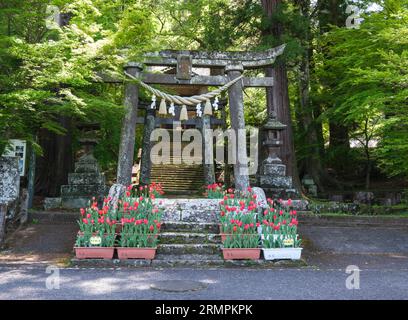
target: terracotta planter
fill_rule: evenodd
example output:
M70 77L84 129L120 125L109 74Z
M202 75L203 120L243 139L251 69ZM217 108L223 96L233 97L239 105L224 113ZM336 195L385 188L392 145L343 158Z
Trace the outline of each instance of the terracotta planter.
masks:
M118 257L120 260L125 259L144 259L151 260L155 258L156 250L158 248L139 248L123 247L119 247L115 249L117 249Z
M260 259L261 248L223 248L222 250L223 252L223 256L224 260L256 260Z
M114 247L74 247L75 253L77 258L80 259L112 259L114 254Z

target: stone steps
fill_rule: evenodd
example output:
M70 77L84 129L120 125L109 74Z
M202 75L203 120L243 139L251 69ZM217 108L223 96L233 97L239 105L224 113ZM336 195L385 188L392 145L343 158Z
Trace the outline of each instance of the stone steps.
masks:
M183 232L196 232L213 233L217 234L219 231L219 225L216 223L207 223L203 222L193 223L183 222L168 221L164 222L162 226L162 230L165 232L178 232L176 231Z
M178 255L164 254L157 254L155 258L157 260L170 260L174 261L187 260L198 261L203 260L203 259L207 261L212 260L222 261L223 259L221 255L222 254L182 254Z
M218 234L203 233L177 232L164 232L160 234L160 242L168 244L199 244L220 243L220 235Z
M221 238L219 234L219 226L217 221L218 201L203 199L164 199L160 205L164 210L162 231L160 235L158 249L156 259L152 261L152 265L162 267L180 266L185 267L222 266L224 262L221 256Z
M216 267L220 267L224 266L224 262L225 263L223 259L212 259L204 260L206 259L193 260L188 258L186 259L168 259L164 260L158 259L152 260L151 265L154 267L190 267L201 268Z
M162 243L158 245L157 252L159 254L163 254L170 255L166 258L169 258L175 255L198 254L199 255L209 255L216 254L220 253L220 245L216 244L164 244Z
M198 162L193 164L184 164L180 155L166 154L166 160L170 161L170 163L162 164L153 164L151 169L151 181L162 183L164 192L171 194L195 194L199 192L204 184L204 170L202 164L202 159L195 157L188 160ZM160 157L152 157L153 163Z

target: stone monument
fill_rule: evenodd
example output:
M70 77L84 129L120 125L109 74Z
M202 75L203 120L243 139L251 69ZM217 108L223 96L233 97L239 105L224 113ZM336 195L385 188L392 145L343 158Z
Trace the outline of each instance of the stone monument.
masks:
M85 154L79 158L79 159L75 164L75 169L74 173L69 173L68 178L68 185L61 186L61 205L65 208L78 208L87 207L92 197L96 197L98 201L105 195L106 191L105 178L104 174L100 172L100 169L97 161L93 155L92 148L86 148ZM92 146L97 142L89 140L86 141L82 140L82 143L88 146Z
M306 190L306 192L312 196L317 197L317 187L313 179L313 178L308 175L305 175L302 180L302 184Z

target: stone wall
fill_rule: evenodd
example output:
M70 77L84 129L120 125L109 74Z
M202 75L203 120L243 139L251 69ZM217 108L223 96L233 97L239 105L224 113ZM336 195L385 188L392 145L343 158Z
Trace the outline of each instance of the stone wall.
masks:
M0 204L7 204L14 201L18 199L19 195L20 183L20 177L18 167L18 157L0 157Z

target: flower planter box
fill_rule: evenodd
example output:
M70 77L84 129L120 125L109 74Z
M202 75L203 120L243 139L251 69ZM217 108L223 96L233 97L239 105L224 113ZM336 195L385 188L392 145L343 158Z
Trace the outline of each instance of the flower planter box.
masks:
M117 249L118 257L120 260L125 259L144 259L151 260L155 258L156 250L158 248L139 248L123 247L119 247L115 249Z
M260 255L261 249L257 248L222 248L223 254L223 258L226 260L256 260L260 259Z
M76 247L74 248L76 256L79 259L112 259L113 257L115 248L113 247Z
M264 248L262 249L265 260L285 260L289 259L294 260L299 260L301 257L302 248L274 248L268 249Z

